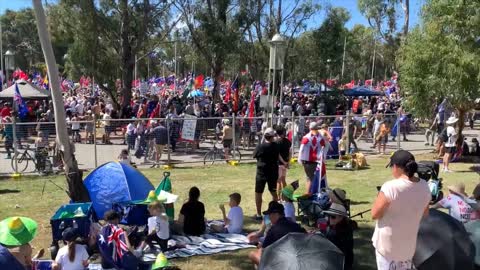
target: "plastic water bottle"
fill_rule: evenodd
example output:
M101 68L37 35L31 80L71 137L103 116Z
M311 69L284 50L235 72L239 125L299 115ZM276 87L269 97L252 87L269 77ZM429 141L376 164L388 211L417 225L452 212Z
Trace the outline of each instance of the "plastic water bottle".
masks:
M62 221L59 226L60 231L61 230L65 229L65 225L64 221Z
M77 220L73 220L73 228L78 229L78 225L76 221Z

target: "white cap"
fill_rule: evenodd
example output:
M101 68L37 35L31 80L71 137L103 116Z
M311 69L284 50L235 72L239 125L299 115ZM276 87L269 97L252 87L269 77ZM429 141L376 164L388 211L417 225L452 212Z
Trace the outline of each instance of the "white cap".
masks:
M270 128L267 128L264 132L264 136L275 136L276 133L274 129L269 127Z

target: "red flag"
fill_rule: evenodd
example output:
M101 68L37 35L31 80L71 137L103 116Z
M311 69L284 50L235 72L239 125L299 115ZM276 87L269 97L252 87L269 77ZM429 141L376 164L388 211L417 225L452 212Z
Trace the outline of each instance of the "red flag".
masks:
M372 79L368 79L370 80L365 80L365 86L371 86L372 84Z
M196 77L194 83L194 87L195 89L199 89L202 88L202 87L204 83L204 77L201 73L200 75Z
M226 92L224 98L224 102L228 103L230 101L231 95L231 89L230 82L227 82L227 87Z
M355 86L355 82L353 79L349 84L345 84L345 87L346 89L350 89L354 87Z

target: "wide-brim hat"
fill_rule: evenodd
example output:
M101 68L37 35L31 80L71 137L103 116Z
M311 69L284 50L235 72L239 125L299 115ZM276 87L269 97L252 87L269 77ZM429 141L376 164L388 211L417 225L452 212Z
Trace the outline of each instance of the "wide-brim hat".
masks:
M345 205L347 199L346 192L345 190L338 188L334 188L336 189L328 189L327 191L328 197L329 197L331 202L334 203Z
M465 191L465 185L462 183L457 183L459 184L452 185L447 187L447 188L449 191L454 193L463 197L468 197Z
M283 196L284 196L292 201L295 201L294 193L295 191L294 187L291 185L289 185L284 188L283 188L281 192Z
M31 242L37 234L37 230L38 226L36 222L30 218L24 217L10 217L5 219L0 222L0 243L4 245L11 246L19 246Z
M163 253L159 253L153 265L152 266L152 270L156 270L161 269L170 265L167 258L166 257Z
M348 214L345 207L341 204L336 203L332 203L329 209L324 211L323 212L328 215L331 215L348 217Z
M147 203L151 203L157 201L158 201L157 195L156 194L154 190L151 190L148 195L147 198L142 202Z
M446 124L453 124L457 122L458 120L459 119L453 116L451 117L449 117L446 122Z

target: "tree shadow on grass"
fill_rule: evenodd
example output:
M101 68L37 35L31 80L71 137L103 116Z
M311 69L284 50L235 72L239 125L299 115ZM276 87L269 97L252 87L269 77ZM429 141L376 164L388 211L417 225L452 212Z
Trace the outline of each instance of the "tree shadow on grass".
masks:
M9 189L0 189L0 195L4 194L15 193L20 193L20 190L14 189L15 190Z
M354 257L355 255L354 269L359 270L367 270L376 269L375 257L375 253L374 249L372 245L371 236L372 238L374 228L370 226L366 225L360 225L358 229L354 233Z

